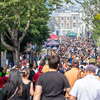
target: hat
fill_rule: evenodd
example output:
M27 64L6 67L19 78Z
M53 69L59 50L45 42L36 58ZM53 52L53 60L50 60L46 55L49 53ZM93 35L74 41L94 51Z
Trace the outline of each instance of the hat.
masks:
M74 66L78 66L79 64L79 60L75 58L74 60L73 58L72 65Z
M86 71L91 71L95 72L97 68L97 67L91 64L92 65L88 65L86 69Z
M96 59L92 58L90 60L89 58L89 63L96 63Z

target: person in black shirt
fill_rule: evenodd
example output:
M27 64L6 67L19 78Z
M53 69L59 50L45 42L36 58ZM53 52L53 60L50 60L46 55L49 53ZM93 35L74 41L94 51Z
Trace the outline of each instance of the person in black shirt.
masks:
M8 80L8 82L3 86L1 95L0 96L0 100L23 100L22 97L22 78L20 72L19 74L19 70L15 69L12 69L10 72Z
M35 90L34 99L32 100L41 100L39 99L44 100L65 100L64 94L64 90L65 91L69 93L70 89L70 86L68 81L66 77L62 74L57 72L57 71L59 68L60 59L59 56L52 56L48 59L49 63L49 68L50 66L49 72L47 72L43 74L42 74L39 76Z
M35 74L35 71L33 69L33 64L30 64L29 67L30 71L29 78L28 79L32 81L34 80L32 79Z

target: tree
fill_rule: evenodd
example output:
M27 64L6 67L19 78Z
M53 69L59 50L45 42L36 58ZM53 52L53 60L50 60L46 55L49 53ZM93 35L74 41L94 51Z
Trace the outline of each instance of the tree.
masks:
M76 0L77 3L81 4L82 7L84 9L81 11L83 14L82 20L86 23L86 25L89 28L89 25L91 25L93 19L94 19L94 14L97 14L98 11L97 11L97 7L95 5L97 5L97 0ZM91 27L91 26L90 27Z
M76 0L77 3L80 3L83 9L82 12L83 14L82 19L85 23L88 31L90 31L92 34L93 36L95 34L95 38L98 37L95 33L94 34L95 30L93 29L97 27L97 20L93 17L95 16L99 13L100 9L100 5L99 7L100 3L100 0Z
M93 28L92 32L93 30L93 35L94 39L97 43L100 42L99 38L100 40L100 13L98 13L98 14L94 16L93 24ZM100 46L100 43L99 44Z
M37 36L39 35L39 31L37 31L36 27L31 23L34 23L35 19L43 17L43 16L38 14L42 13L40 14L47 12L54 10L54 6L56 6L56 8L60 7L62 5L63 1L61 0L37 0L39 1L35 0L4 0L0 1L0 29L2 33L1 36L1 41L2 43L5 47L7 49L12 52L13 52L14 63L18 64L19 60L20 46L23 40L28 33L32 34L35 33L36 33L36 37ZM10 45L6 42L4 38L6 36L10 40L12 45ZM64 0L67 2L72 2L69 0ZM43 10L40 9L47 9L45 10L41 11ZM49 14L48 15L49 17Z
M51 16L49 19L48 23L48 27L49 27L51 33L54 32L55 28L56 25L58 28L58 24L57 21L54 16Z

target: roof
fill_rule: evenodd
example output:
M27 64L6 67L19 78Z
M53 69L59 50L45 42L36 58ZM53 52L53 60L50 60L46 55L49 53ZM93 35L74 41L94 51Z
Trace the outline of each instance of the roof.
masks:
M52 37L47 39L51 40L58 39L58 38L59 37L54 34L53 34L49 37Z
M46 44L49 45L59 45L59 43L53 40L48 43Z
M56 9L55 12L58 13L64 12L64 14L67 9L67 11L76 12L80 12L81 7L71 6L67 6L63 7L59 8L61 9Z
M70 37L77 37L77 34L73 32L71 32L67 35Z

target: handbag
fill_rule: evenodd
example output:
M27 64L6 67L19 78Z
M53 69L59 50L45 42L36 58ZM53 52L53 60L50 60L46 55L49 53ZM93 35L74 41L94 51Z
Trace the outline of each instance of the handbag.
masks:
M17 91L18 91L18 87L17 87L14 93L15 94L11 94L13 95L7 100L9 100L14 97Z

